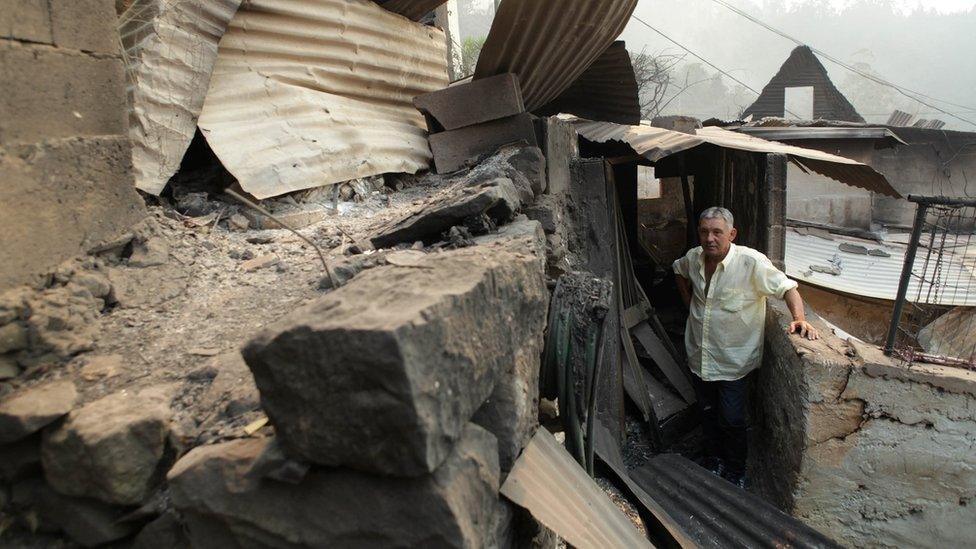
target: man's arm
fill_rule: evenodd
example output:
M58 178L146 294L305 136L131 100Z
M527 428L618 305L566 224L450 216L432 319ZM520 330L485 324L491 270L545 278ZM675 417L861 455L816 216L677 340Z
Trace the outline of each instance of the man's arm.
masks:
M802 299L796 288L792 288L785 293L783 297L794 320L790 324L787 331L791 334L796 333L811 340L819 339L819 331L805 320L804 308Z
M690 282L689 280L680 275L676 274L675 277L676 284L680 295L686 307L690 307L691 299L692 296Z

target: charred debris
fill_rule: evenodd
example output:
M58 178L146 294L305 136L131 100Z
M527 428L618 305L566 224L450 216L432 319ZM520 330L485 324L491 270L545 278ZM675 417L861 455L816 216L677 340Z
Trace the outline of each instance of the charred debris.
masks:
M884 360L835 338L824 348L800 348L784 336L770 340L770 369L755 416L772 456L756 457L757 485L745 493L694 465L697 413L682 344L684 318L668 273L672 254L695 244L688 228L703 208L720 203L736 211L741 241L785 264L788 164L875 194L902 196L869 163L763 138L747 128L705 126L681 116L641 122L633 70L620 36L637 0L573 1L571 8L540 10L532 2L502 1L473 76L450 82L451 7L442 1L288 0L99 0L80 4L17 2L0 55L13 90L0 125L0 163L10 178L1 205L4 229L0 287L0 542L24 546L209 547L444 546L448 547L835 546L848 527L828 529L822 514L808 513L799 480L817 421L809 405L823 402L815 380L878 366ZM840 407L835 438L862 428L877 402L839 389L828 396ZM666 200L649 205L637 190L652 168ZM30 93L32 73L66 93ZM770 415L777 408L798 416L787 426ZM974 395L961 381L952 389L961 401ZM667 226L650 231L647 210Z

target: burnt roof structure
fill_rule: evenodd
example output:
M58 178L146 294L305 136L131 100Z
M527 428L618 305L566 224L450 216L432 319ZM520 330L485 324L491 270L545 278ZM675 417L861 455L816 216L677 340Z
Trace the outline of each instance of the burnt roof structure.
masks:
M865 123L865 121L853 106L831 81L825 68L808 46L798 46L791 53L778 72L763 89L758 99L743 112L743 118L751 114L755 118L785 116L785 89L789 87L813 87L813 106L814 118Z

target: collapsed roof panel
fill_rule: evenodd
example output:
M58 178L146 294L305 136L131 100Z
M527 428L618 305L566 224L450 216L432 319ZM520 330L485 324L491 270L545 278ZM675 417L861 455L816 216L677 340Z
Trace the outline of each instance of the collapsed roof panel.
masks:
M536 115L547 116L563 113L573 114L591 120L614 122L620 124L639 124L641 116L637 82L631 58L623 41L617 41L612 44L569 88L553 101L537 110Z
M119 18L119 33L123 47L128 81L130 134L133 145L132 158L137 188L151 194L159 194L179 168L182 159L194 135L218 51L218 44L229 23L241 4L241 0L136 0Z
M414 21L419 21L426 15L448 1L446 0L374 0L384 8Z
M609 141L616 141L628 144L634 151L652 162L706 144L732 149L759 153L787 155L795 164L846 184L897 198L902 197L888 182L884 176L866 164L847 158L815 150L769 141L716 127L695 128L694 133L685 133L649 126L628 126L603 122L580 121L575 125L580 136L591 141L602 143Z
M477 79L508 72L518 74L527 110L532 111L554 100L582 75L613 42L625 27L637 4L637 0L564 0L553 2L505 0L500 4L489 34L481 51L474 76Z
M423 117L411 103L415 96L447 86L446 43L442 30L417 24L364 0L251 0L238 12L220 43L219 55L199 125L211 148L246 191L261 199L290 192L388 172L415 172L427 168L431 159Z

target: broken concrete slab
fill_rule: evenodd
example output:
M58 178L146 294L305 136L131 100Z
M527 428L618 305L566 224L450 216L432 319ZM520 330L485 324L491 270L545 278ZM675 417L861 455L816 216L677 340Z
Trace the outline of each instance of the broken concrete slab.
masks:
M496 221L504 222L511 218L522 205L515 185L511 179L497 177L472 186L456 186L433 198L431 202L419 211L382 229L379 234L371 238L372 244L377 248L391 247L401 242L414 242L420 240L427 242L438 240L442 234L453 226L463 224L464 220L484 213Z
M56 490L65 495L94 498L107 503L123 505L138 505L148 498L161 479L160 465L164 458L170 420L169 387L162 387L144 390L138 393L124 391L107 396L72 412L61 426L45 432L41 451L46 480Z
M26 388L4 398L0 405L0 445L22 439L69 413L77 400L77 392L73 383L67 380L60 380Z
M445 130L453 130L516 115L525 112L517 75L510 73L506 73L475 81L453 85L446 88L418 96L413 100L414 106L427 117L429 131L433 134Z
M471 416L491 394L497 381L514 364L516 353L538 329L535 324L546 309L547 292L540 260L532 255L476 246L427 256L417 267L384 266L362 273L351 282L268 327L244 347L242 353L261 392L262 403L285 449L297 458L324 465L345 466L375 473L413 477L433 471L445 458Z
M499 480L494 436L479 427L468 425L447 459L433 474L413 479L396 479L367 475L344 469L314 468L300 484L295 485L266 480L255 482L245 477L248 467L269 443L269 439L248 439L194 449L177 463L168 475L173 504L186 521L192 546L334 547L412 547L432 544L445 547L492 547Z
M505 145L520 143L536 147L537 141L531 114L524 113L510 117L463 128L439 133L430 136L430 146L434 156L434 162L437 173L450 173L476 163L481 159L492 154Z

